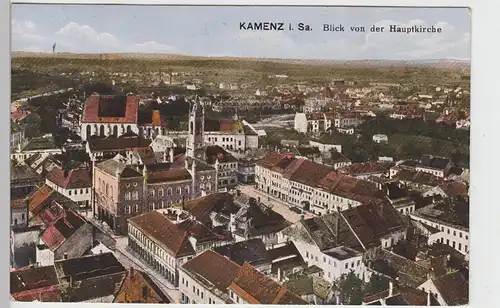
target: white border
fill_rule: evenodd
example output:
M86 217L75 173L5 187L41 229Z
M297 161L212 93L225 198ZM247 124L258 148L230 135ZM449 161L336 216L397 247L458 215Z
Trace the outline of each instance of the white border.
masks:
M498 296L498 277L500 277L500 269L498 260L497 235L499 235L500 202L496 192L500 190L495 180L500 171L498 160L500 151L499 122L500 114L498 88L500 80L500 46L498 42L500 27L498 12L500 12L500 1L476 0L382 0L372 1L368 0L334 1L277 1L256 0L250 1L203 1L199 0L171 1L150 0L146 1L94 1L80 0L68 1L46 0L42 3L95 4L121 4L218 5L272 5L357 6L396 6L441 7L452 6L470 7L472 14L472 34L471 111L472 120L471 135L471 226L472 232L470 240L472 248L470 270L470 307L498 307ZM10 20L10 9L8 1L2 1L1 19L4 25L0 30L4 41L9 43L1 45L1 68L4 73L1 84L6 118L10 111ZM8 183L1 188L7 190L0 195L5 199L2 208L5 228L2 247L8 247L9 221L9 200ZM37 303L9 303L14 307L37 307L41 305L48 307L74 307L75 304ZM9 138L9 118L0 122L6 145ZM5 299L9 301L9 277L5 274L4 289ZM4 147L3 157L6 164L9 159L8 147ZM16 3L41 3L35 0L25 0L12 2ZM102 304L98 307L109 307L116 308L118 304ZM125 307L152 307L153 305L130 305ZM0 175L7 177L9 173L3 171ZM3 257L8 256L5 248ZM177 306L185 308L185 304ZM8 260L4 262L7 268Z

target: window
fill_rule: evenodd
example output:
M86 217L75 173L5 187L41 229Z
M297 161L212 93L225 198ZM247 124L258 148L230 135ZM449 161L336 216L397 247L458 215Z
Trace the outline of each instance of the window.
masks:
M351 264L351 268L354 268L355 263L353 261Z
M154 197L155 195L155 190L154 189L150 189L149 191L149 195L150 197Z
M167 196L168 196L172 195L172 189L173 188L169 187L167 189Z
M462 238L462 232L459 232L459 237Z
M201 299L205 298L204 297L204 293L202 291L201 293Z
M189 194L190 193L190 189L189 186L185 186L184 190L186 194Z
M466 245L464 245L464 248L465 252L468 252L468 246Z
M453 243L452 247L455 248L456 242L454 240Z
M125 200L131 200L131 193L130 192L126 192L125 195Z
M210 297L209 300L209 304L212 304L212 301Z
M68 190L68 194L71 196L72 195L72 191L70 190Z
M328 277L331 278L331 272L328 272Z
M318 257L316 255L315 257L315 261L318 261Z
M323 259L323 262L326 263L326 257L324 255Z
M461 251L462 247L461 248L462 244L460 243L458 243L458 250Z
M130 205L126 205L128 206L125 206L125 214L130 214L131 213L131 209Z
M182 194L182 188L181 187L177 187L177 191L176 189L177 193L178 194L180 194L178 195Z
M161 188L159 190L159 195L163 197L164 195L164 190L165 189Z
M25 220L25 214L23 212L22 216L22 220Z
M308 259L309 255L309 254L306 250L306 256Z
M199 295L200 297L200 292L198 288L196 291L198 297Z
M448 227L447 232L447 234L450 234L450 229Z
M192 288L193 292L194 294L196 290L194 285Z
M138 200L139 199L138 194L138 193L139 192L135 191L133 192L132 193L132 199L134 200Z
M135 187L138 185L137 182L134 182L133 185Z
M450 244L450 240L448 238L446 241L447 246L448 245Z
M127 183L126 186L127 188L130 187L130 183Z
M236 300L238 304L239 302L239 297L236 297Z
M135 212L138 213L139 211L139 205L137 204L135 204Z
M465 235L465 239L468 240L468 235Z
M186 283L185 282L183 277L182 280L182 284Z
M348 263L345 264L345 269L348 269Z
M357 261L357 266L361 265L360 264L360 260Z
M453 236L456 236L456 231L453 231Z

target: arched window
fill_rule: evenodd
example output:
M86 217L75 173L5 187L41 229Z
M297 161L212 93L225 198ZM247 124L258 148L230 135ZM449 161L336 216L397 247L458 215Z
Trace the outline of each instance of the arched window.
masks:
M182 189L179 185L179 187L177 187L177 194L180 194L178 195L182 194Z
M194 130L194 124L192 120L190 123L190 134L193 134Z
M154 189L150 189L149 194L150 197L154 197L155 195L155 190Z
M105 129L104 125L100 125L99 135L102 136L106 135L105 134Z
M168 196L172 195L172 189L173 188L169 187L167 189L167 196Z
M131 193L130 192L126 192L125 195L125 200L131 200Z
M86 128L86 134L87 140L91 135L91 125L87 125Z
M189 194L190 190L189 186L185 186L184 190L186 194Z
M138 213L139 211L139 205L137 204L135 204L135 212Z
M106 184L105 188L106 186L105 191L106 195L109 196L109 185L107 182Z
M131 133L132 131L131 126L129 125L127 125L127 130L126 128L127 133Z
M154 202L151 202L149 205L149 210L151 211L155 210L155 206Z
M161 188L159 190L159 196L163 197L164 195L164 190L165 189Z
M207 185L207 191L210 191L211 189L211 184L209 183L207 183L206 187Z
M115 125L113 128L113 136L116 137L118 136L118 127Z
M110 189L111 193L111 197L113 198L114 194L113 186L111 186Z
M161 208L163 209L164 207L164 203L163 199L160 203Z

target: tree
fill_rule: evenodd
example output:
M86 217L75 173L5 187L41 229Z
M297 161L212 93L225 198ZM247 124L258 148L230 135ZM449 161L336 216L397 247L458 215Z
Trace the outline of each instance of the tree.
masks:
M389 287L389 279L384 276L373 274L372 274L370 278L370 281L365 285L364 290L364 294L367 295L375 294L383 291L388 289Z
M363 296L362 287L362 280L357 277L353 271L350 271L347 275L343 274L338 283L338 286L341 304L346 305L361 305Z

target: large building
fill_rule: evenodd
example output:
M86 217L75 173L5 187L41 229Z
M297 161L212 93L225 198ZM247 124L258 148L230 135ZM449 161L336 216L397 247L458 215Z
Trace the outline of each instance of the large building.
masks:
M166 133L165 128L166 124L159 111L153 110L151 114L143 115L139 113L139 99L135 96L95 95L88 96L85 104L82 117L80 123L82 140L86 141L92 136L106 137L111 136L118 137L127 133L133 133L146 138L153 138L158 135L163 135Z
M294 205L318 214L324 214L334 211L338 208L343 209L357 206L374 199L385 199L385 194L376 183L356 178L336 171L331 167L313 162L304 158L297 158L288 154L272 153L264 159L258 162L255 169L256 175L255 179L257 188L266 193Z

